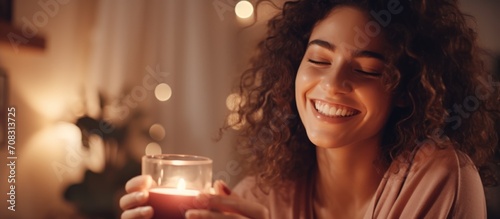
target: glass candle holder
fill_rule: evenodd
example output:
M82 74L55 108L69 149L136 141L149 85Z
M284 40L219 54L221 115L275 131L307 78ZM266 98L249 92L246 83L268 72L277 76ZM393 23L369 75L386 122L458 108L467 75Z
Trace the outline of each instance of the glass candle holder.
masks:
M208 158L194 155L164 154L159 155L147 155L142 157L142 175L150 175L156 184L149 191L149 205L151 205L154 211L154 219L166 218L173 219L183 219L186 210L191 209L202 209L207 207L202 203L197 202L196 198L201 192L209 193L212 185L212 160Z

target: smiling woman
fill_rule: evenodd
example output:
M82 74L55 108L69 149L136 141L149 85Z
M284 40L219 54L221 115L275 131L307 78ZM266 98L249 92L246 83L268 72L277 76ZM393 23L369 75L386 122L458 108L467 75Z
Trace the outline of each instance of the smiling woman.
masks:
M214 184L217 195L201 195L200 200L209 204L209 210L188 210L186 218L436 218L486 218L486 204L481 178L477 168L483 166L496 148L498 138L494 128L494 120L500 116L498 91L489 86L490 95L481 95L481 103L458 127L447 118L454 116L449 109L474 95L476 91L491 74L484 70L476 40L476 32L468 26L466 18L458 8L456 0L414 1L381 0L300 0L286 2L281 13L269 21L267 37L259 45L259 55L253 60L252 67L243 73L237 94L243 100L235 107L238 121L226 125L227 130L236 123L241 137L239 151L246 151L248 176L229 193L219 181ZM147 188L148 178L140 176L129 181L127 189L130 193L122 198L126 216L138 215L144 208L136 208L147 202L147 198L132 199L143 188Z
M381 34L374 38L363 48L348 46L355 45L356 32L353 27L361 26L370 21L363 11L353 7L338 7L333 9L327 17L316 24L312 32L308 46L297 73L295 85L295 92L298 111L310 141L315 145L324 148L330 148L341 147L352 144L371 145L376 149L382 137L382 128L386 122L392 105L392 94L385 87L380 76L385 71L383 54L387 44ZM366 156L359 157L367 160Z
M492 120L498 116L498 108L492 95L485 99L469 120L458 127L447 119L455 117L447 111L473 94L475 89L483 85L479 82L490 74L482 68L475 32L467 26L465 16L458 10L456 1L392 1L297 1L286 3L282 13L270 21L268 36L259 46L261 53L250 70L244 74L240 88L242 96L248 100L240 109L240 118L244 118L248 125L240 129L246 139L240 146L253 152L248 166L251 176L238 185L234 192L245 199L263 203L271 218L379 218L462 217L485 218L485 202L480 178L476 168L484 163L497 142ZM252 120L252 115L259 109L264 109L263 120ZM268 139L254 137L269 129L273 135Z

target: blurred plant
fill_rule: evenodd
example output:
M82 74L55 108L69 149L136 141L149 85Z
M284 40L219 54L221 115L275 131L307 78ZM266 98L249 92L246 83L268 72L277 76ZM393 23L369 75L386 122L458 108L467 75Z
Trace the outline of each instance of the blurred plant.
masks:
M76 124L80 129L82 134L82 144L85 149L90 149L97 146L104 148L104 166L101 171L85 170L84 178L81 182L69 185L64 192L64 199L73 204L85 218L100 219L119 218L121 211L118 206L118 199L124 192L124 188L126 181L135 176L140 174L140 163L134 160L131 152L127 148L125 144L135 121L140 120L145 114L141 113L138 109L134 109L124 121L120 121L120 125L113 124L101 116L105 115L106 105L103 97L100 94L100 106L102 115L96 118L85 115L77 119ZM141 132L148 139L147 131ZM99 141L94 140L99 137Z

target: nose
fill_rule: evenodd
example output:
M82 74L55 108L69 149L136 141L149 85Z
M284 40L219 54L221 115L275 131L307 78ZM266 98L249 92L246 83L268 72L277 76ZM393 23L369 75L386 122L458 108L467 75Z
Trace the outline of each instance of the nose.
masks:
M348 61L342 58L338 58L334 64L333 68L327 73L323 76L321 83L321 88L327 92L332 94L336 94L347 93L352 91L352 83L349 79L351 69Z

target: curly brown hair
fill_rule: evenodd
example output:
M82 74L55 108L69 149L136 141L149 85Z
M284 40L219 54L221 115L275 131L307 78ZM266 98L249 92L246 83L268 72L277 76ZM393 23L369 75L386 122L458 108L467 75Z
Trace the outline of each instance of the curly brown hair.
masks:
M389 89L397 96L406 100L406 106L394 108L386 125L382 143L382 161L389 163L396 157L413 150L423 141L430 140L441 145L450 144L469 155L477 166L481 166L494 153L498 140L494 122L498 117L498 91L489 83L494 79L484 67L481 57L482 53L476 42L477 35L474 29L469 26L470 16L465 15L459 10L456 0L400 0L403 12L393 15L387 25L383 25L383 32L391 48L387 48L390 55L387 59L388 73L383 79ZM387 9L390 0L300 0L285 3L281 13L269 21L267 37L258 44L258 54L252 61L252 67L243 73L238 90L242 98L237 111L239 116L240 134L239 150L243 155L250 174L257 176L257 182L259 186L280 185L287 182L293 182L316 168L315 146L310 142L298 114L295 101L294 83L298 68L306 49L309 37L315 24L326 16L335 6L348 5L363 9L367 14ZM227 124L226 129L235 124Z

